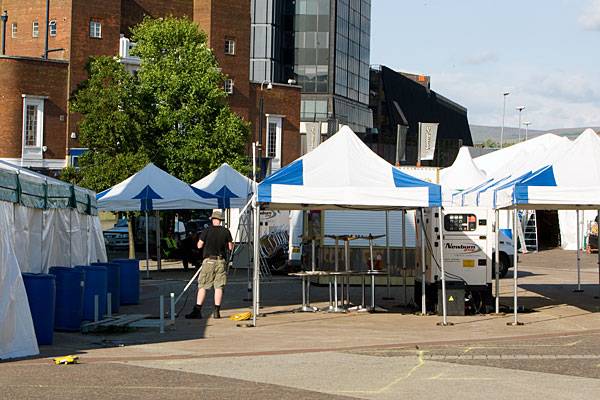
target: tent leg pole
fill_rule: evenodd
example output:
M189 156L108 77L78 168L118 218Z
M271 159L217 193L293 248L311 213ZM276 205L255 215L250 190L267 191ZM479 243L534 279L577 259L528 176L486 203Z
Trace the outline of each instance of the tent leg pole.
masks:
M600 249L598 251L598 295L594 297L596 298L600 298ZM598 209L598 226L600 226L600 209ZM600 243L600 240L598 240L598 243ZM600 238L600 233L598 237ZM600 247L600 245L598 245L599 249ZM600 228L599 231L600 232Z
M511 323L507 323L508 325L517 326L524 324L518 321L518 299L517 295L518 285L518 255L517 251L518 237L516 233L517 229L518 217L518 212L515 208L513 211L513 239L514 253L513 284L514 296L513 300L514 316L514 321Z
M256 327L256 318L259 311L258 287L259 283L259 266L260 262L259 255L260 248L259 247L259 233L260 215L260 211L259 206L255 198L254 211L253 238L253 299L253 309L252 326Z
M149 212L145 211L145 240L146 260L146 278L148 279L150 278L149 269L149 231L148 227L149 223L148 218L148 213Z
M161 271L162 267L161 250L161 244L160 239L161 235L160 222L160 211L156 210L156 239L157 261L157 271Z
M395 298L391 296L391 282L390 284L391 276L391 268L390 249L389 226L389 211L385 211L385 223L386 245L386 258L387 280L387 296L383 298L386 300L392 300Z
M577 287L573 292L584 292L581 288L581 230L580 221L581 223L580 214L580 210L576 210L577 242L576 258L577 278Z
M499 210L495 210L495 255L494 253L495 261L495 313L498 314L500 313L500 262L499 237L500 233L499 224L500 220L499 215Z
M402 209L402 259L403 279L404 305L408 305L407 296L407 292L406 271L407 266L406 263L406 215L407 211Z
M440 238L440 262L441 274L442 296L442 303L443 319L440 326L445 326L449 325L447 318L447 308L446 285L445 270L444 253L444 249L443 222L442 207L439 207L438 212L438 223Z
M421 283L421 311L422 315L426 315L426 287L425 280L426 276L425 257L425 229L424 212L423 208L420 209L421 223Z

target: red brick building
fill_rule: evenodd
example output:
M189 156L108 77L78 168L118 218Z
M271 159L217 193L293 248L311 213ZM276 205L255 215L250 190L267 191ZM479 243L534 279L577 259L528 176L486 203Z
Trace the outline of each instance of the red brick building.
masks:
M68 112L68 98L73 91L86 77L85 66L90 56L109 55L127 57L127 38L131 29L146 16L155 17L172 16L192 18L207 33L209 44L228 78L224 84L232 109L242 117L252 123L256 138L260 119L258 106L261 93L264 100L263 142L266 154L274 158L274 167L288 163L300 155L300 87L287 85L275 85L269 90L249 80L251 18L250 13L250 0L50 0L48 32L48 52L45 51L46 23L46 0L0 0L0 12L7 11L5 55L0 55L0 130L0 158L34 168L45 170L60 170L82 151L77 140L77 116Z

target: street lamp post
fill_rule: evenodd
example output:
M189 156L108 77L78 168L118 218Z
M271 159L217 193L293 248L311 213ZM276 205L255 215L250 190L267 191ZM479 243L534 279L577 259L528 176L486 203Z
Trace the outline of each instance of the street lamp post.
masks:
M1 54L5 56L6 48L6 28L7 24L8 16L7 10L4 10L0 17L0 18L2 22L2 37Z
M503 108L502 123L501 130L500 147L502 150L503 146L503 141L505 122L506 100L506 97L511 94L509 93L511 92L504 92L503 95Z
M518 128L519 142L521 141L521 123L522 111L527 107L523 106L519 106L521 107L517 107L516 109L519 113L519 124Z
M258 144L257 149L258 154L257 155L257 160L261 160L262 140L263 129L264 109L264 85L267 84L267 90L271 90L273 87L271 80L265 80L261 83L260 87L259 110L259 114L258 135L257 140ZM260 175L262 175L262 171L260 171Z
M525 141L529 140L528 139L528 128L530 124L531 126L531 122L527 121L523 122L523 125L525 125Z

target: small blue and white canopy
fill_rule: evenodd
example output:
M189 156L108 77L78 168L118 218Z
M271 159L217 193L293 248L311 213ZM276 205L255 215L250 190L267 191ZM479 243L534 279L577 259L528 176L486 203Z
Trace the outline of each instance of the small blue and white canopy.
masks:
M309 153L268 177L258 185L258 198L261 208L280 209L392 209L430 207L441 207L441 186L405 174L381 158L362 142L349 127L344 126L341 130Z
M102 192L97 194L98 209L104 211L141 211L187 209L211 209L213 204L194 192L191 186L160 169L150 162L147 166L122 182Z
M196 182L192 186L196 192L207 201L212 203L212 208L219 208L223 209L234 208L243 208L248 202L254 190L254 182L237 171L226 163L224 163L217 169L207 176Z

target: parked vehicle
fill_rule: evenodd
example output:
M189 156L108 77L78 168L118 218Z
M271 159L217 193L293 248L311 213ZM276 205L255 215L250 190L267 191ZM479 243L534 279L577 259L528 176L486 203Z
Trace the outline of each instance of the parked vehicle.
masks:
M127 218L121 218L114 224L113 228L103 231L104 240L107 248L118 249L127 248L129 244L128 223Z

